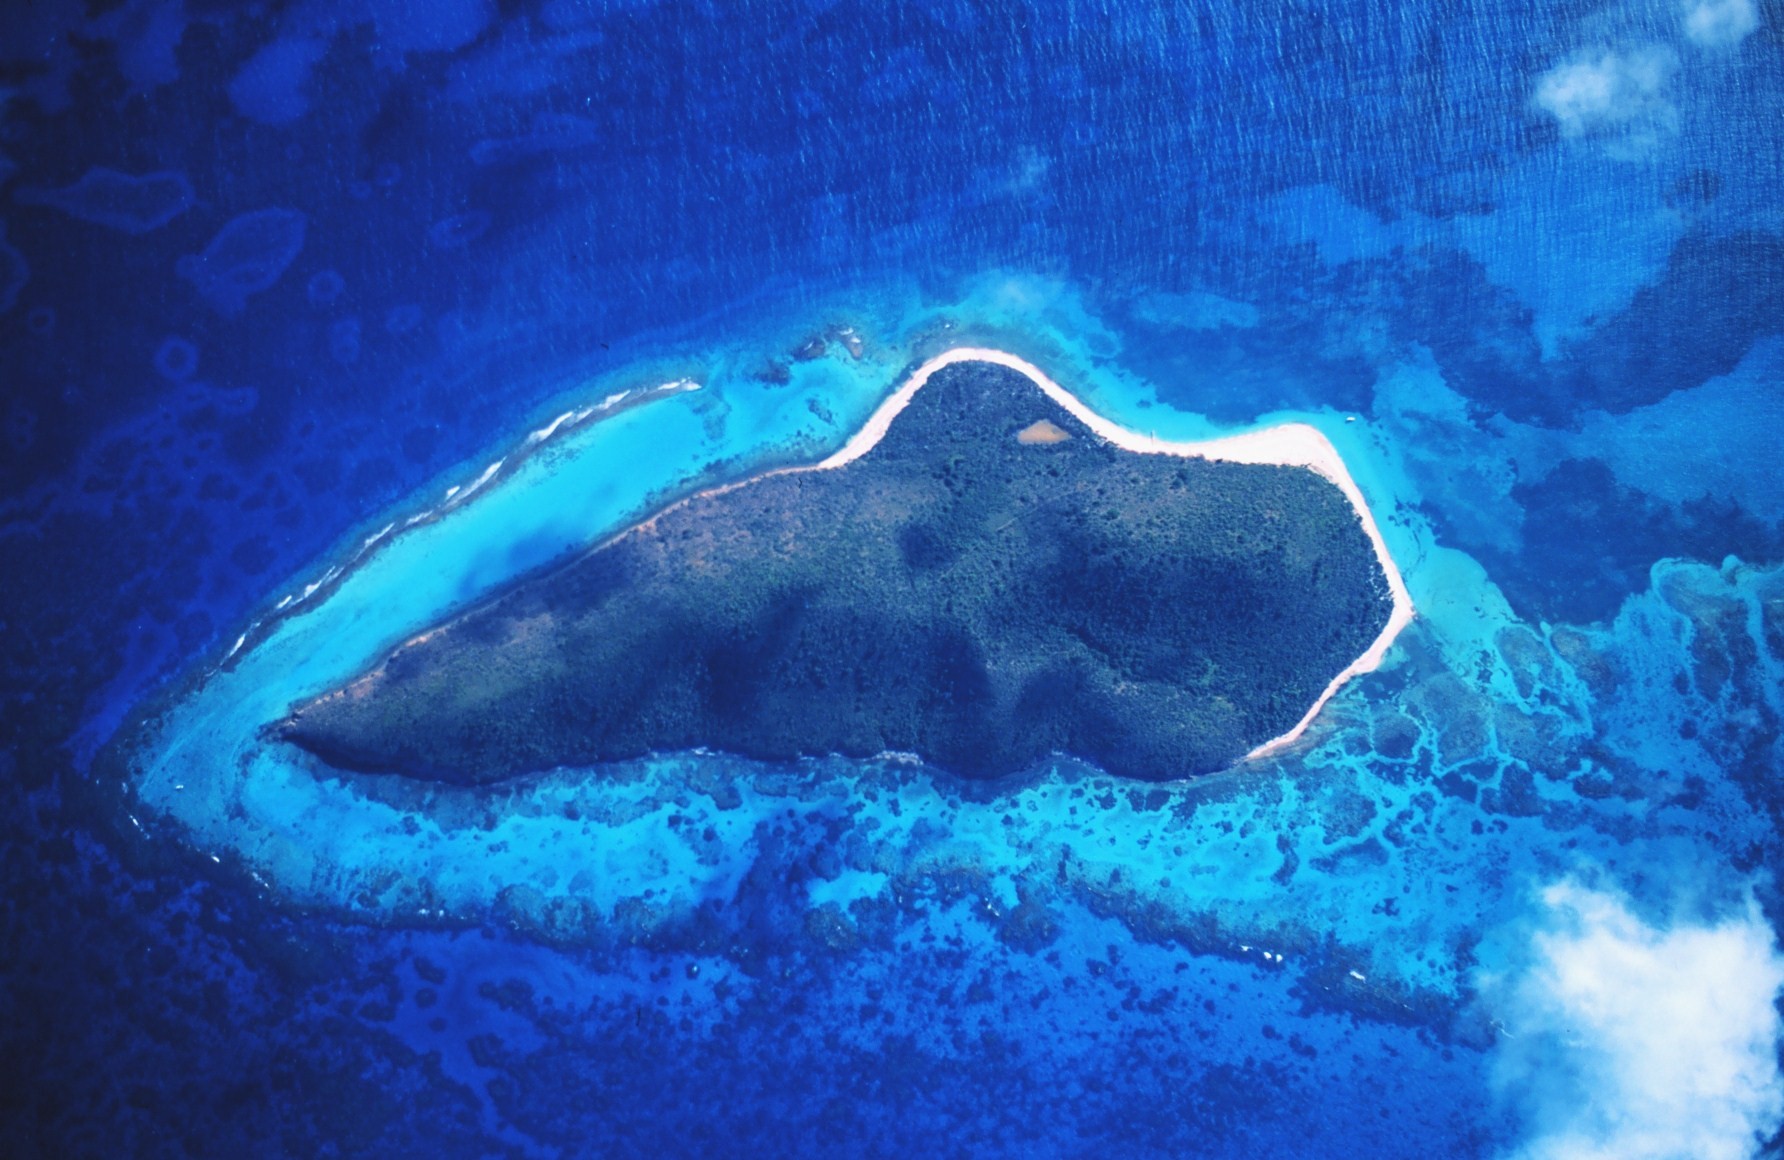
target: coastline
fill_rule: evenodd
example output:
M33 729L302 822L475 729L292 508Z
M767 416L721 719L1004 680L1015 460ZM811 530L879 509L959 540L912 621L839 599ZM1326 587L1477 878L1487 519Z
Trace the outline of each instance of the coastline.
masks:
M283 682L288 657L308 664L312 641L281 641L263 663L247 661L247 676L196 673L139 704L94 768L95 781L121 787L112 816L115 831L136 842L179 841L197 852L204 871L240 879L241 888L351 919L448 927L481 920L506 886L531 881L567 848L602 849L613 843L679 851L675 831L654 820L629 823L641 785L673 802L684 787L693 814L717 828L728 849L748 851L749 825L777 802L784 783L775 772L675 758L637 764L620 780L547 778L513 783L498 796L511 805L494 835L475 819L485 818L482 792L432 789L401 800L370 789L377 780L334 776L274 744L264 729L288 709L282 690L262 690L268 679ZM1221 889L1222 923L1236 923L1229 953L1250 942L1259 904L1272 922L1331 903L1319 881L1299 874L1292 888L1278 887L1250 856L1254 843L1193 810L1166 815L1118 810L1091 812L1100 857L1072 867L1097 891L1134 889L1133 868L1155 866L1161 877L1178 877L1186 864L1224 884L1235 866L1247 873ZM1099 781L1072 773L962 794L946 779L904 773L895 753L880 755L892 785L902 786L903 821L870 799L858 807L882 823L873 840L907 850L912 816L931 817L995 857L1009 857L1042 880L1055 871L1037 852L1091 831L1065 803L1094 801ZM749 870L748 856L714 865L691 858L668 861L654 856L615 864L616 874L571 886L561 881L546 897L583 899L594 913L610 913L627 899L728 896ZM306 696L371 665L391 646L367 644L368 651L329 657L305 680ZM879 415L918 373L923 359L883 366L879 398L855 411L857 426ZM803 443L804 464L757 469L749 477L812 468L830 453ZM391 824L405 810L426 819L441 806L441 825L426 824L419 836ZM1157 841L1161 823L1192 842L1177 857ZM1291 744L1330 697L1328 691L1274 747ZM732 780L744 793L740 810L712 794ZM1191 792L1193 778L1156 783L1166 792ZM843 772L857 766L821 759L818 768ZM1404 787L1383 783L1390 800L1405 798ZM704 492L749 482L709 480ZM1020 832L1006 830L1005 814L1022 819ZM1331 689L1367 667L1353 663ZM868 880L850 888L871 895L879 888ZM817 798L806 808L827 810L831 798ZM1207 441L1218 452L1232 447L1219 437ZM944 365L972 356L948 351ZM1183 914L1202 914L1200 897ZM1168 906L1180 890L1158 894ZM1243 771L1250 753L1230 768Z
M205 668L206 675L228 668L242 652L261 642L283 620L328 597L352 573L370 560L376 548L412 530L438 521L490 486L518 470L525 462L555 440L660 398L702 389L700 383L684 378L649 387L631 388L610 394L600 402L565 411L542 427L531 431L516 447L493 460L469 483L449 486L437 502L405 517L390 519L380 530L362 537L357 547L343 560L330 566L319 578L280 598L271 608L252 620L214 665Z
M865 425L837 452L810 468L789 468L780 470L813 470L839 467L863 456L885 436L893 421L935 373L958 362L987 362L1018 372L1099 437L1123 449L1143 454L1163 454L1245 464L1301 467L1315 472L1339 488L1356 512L1389 585L1393 605L1388 622L1369 648L1334 678L1293 728L1246 753L1244 761L1262 759L1289 747L1305 733L1318 713L1350 679L1378 668L1395 639L1416 615L1410 594L1361 491L1332 443L1315 427L1302 423L1289 423L1251 432L1207 440L1175 442L1137 434L1099 415L1033 364L1013 354L989 348L959 347L943 352L920 365L905 383L872 414Z
M1287 423L1257 431L1199 441L1172 441L1140 435L1103 417L1031 363L1015 355L991 348L956 346L920 364L889 398L883 401L842 448L816 463L779 466L688 494L587 548L592 553L634 532L650 528L665 515L690 503L722 495L770 477L839 468L862 457L884 438L893 422L936 372L960 362L987 362L1019 373L1099 438L1127 451L1257 465L1298 467L1313 471L1339 488L1357 515L1387 581L1393 603L1389 621L1369 648L1331 681L1292 729L1248 751L1241 761L1259 760L1285 749L1303 735L1320 711L1350 679L1378 668L1393 641L1415 615L1410 595L1368 505L1333 444L1315 427L1302 423ZM463 613L404 640L393 652L424 642L461 617ZM338 690L340 695L351 695L369 685L375 674L368 672Z

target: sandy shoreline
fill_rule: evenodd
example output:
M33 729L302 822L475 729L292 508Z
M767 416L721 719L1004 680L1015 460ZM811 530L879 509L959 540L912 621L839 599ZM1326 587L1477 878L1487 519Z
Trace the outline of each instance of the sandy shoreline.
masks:
M1363 495L1331 442L1312 425L1291 423L1252 432L1203 441L1174 442L1137 434L1105 419L1031 363L1007 352L986 348L961 347L949 350L923 363L840 450L815 466L815 470L839 467L861 457L884 437L894 419L937 371L960 362L988 362L1018 372L1099 437L1123 449L1146 454L1164 454L1246 464L1294 466L1312 470L1337 486L1356 512L1389 585L1392 603L1389 622L1368 649L1333 679L1293 729L1253 749L1245 759L1263 758L1294 743L1346 681L1377 668L1400 631L1414 618L1411 597Z
M1263 758L1297 741L1324 706L1349 679L1377 668L1397 635L1414 618L1412 600L1368 506L1333 444L1316 428L1299 422L1212 440L1175 442L1137 434L1105 419L1032 364L1010 353L988 348L954 347L926 361L879 407L841 449L815 464L783 466L697 491L620 530L589 549L595 552L625 536L650 528L664 516L691 503L721 495L770 477L842 467L868 453L886 434L895 419L936 372L960 362L987 362L1018 372L1100 438L1123 449L1145 454L1164 454L1236 463L1304 467L1335 483L1356 511L1389 584L1393 606L1388 623L1369 649L1333 679L1293 729L1247 752L1245 760ZM424 642L448 625L438 625L406 640L397 650ZM375 673L366 674L340 692L346 693L370 682Z
M497 480L513 473L532 456L549 445L555 436L567 435L590 423L611 418L623 412L667 396L701 388L700 384L684 377L647 388L633 388L609 394L602 402L563 412L543 427L534 430L513 450L493 461L470 483L448 487L439 502L403 518L390 520L378 531L362 538L350 556L331 566L318 579L284 596L269 610L254 619L208 672L228 667L248 646L259 643L284 619L313 607L317 597L326 598L361 565L368 563L379 545L414 528L432 524L465 504Z

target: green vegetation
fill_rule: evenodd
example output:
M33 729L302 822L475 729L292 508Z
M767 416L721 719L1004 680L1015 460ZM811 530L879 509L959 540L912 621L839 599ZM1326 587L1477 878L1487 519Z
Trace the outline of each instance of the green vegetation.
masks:
M1134 454L1104 444L1013 371L962 363L937 374L869 454L842 469L776 475L677 507L560 570L534 579L388 659L361 689L306 704L284 725L287 736L337 765L472 784L532 771L702 746L768 759L906 751L966 778L1018 773L1055 752L1071 753L1121 775L1160 780L1215 771L1289 728L1385 625L1390 607L1385 581L1357 517L1337 488L1309 471ZM1023 443L1017 434L1044 419L1072 438Z

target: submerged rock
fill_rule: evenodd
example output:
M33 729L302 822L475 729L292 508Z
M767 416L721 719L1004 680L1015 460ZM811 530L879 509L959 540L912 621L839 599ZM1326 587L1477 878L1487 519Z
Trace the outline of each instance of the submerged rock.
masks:
M282 726L285 736L339 766L479 784L527 772L705 746L765 759L908 752L964 777L1014 774L1062 751L1126 776L1163 780L1216 771L1294 727L1329 682L1367 649L1389 620L1388 584L1354 510L1337 487L1309 470L1132 453L1107 444L1013 370L964 362L936 373L868 453L836 469L773 473L675 505L589 554L409 643L355 683L303 705Z
M179 276L192 284L207 303L224 316L233 317L241 313L250 297L272 287L296 258L304 243L307 217L299 211L282 208L272 208L241 214L225 224L201 252L180 258L175 268Z
M161 227L190 208L196 198L192 186L183 171L163 171L134 175L103 167L93 167L72 184L58 188L23 188L13 196L20 204L48 206L83 221L95 223L135 236Z

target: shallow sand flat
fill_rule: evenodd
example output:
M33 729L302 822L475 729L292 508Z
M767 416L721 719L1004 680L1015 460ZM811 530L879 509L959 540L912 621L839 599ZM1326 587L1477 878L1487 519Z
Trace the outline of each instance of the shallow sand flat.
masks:
M1026 445L1049 445L1064 442L1072 437L1049 420L1040 420L1018 432L1017 437L1018 441Z
M679 403L637 410L582 437L597 447L524 469L525 480L486 490L443 522L387 545L338 592L208 679L137 738L128 827L178 834L296 904L424 922L484 914L511 890L539 890L539 907L569 905L606 915L644 899L670 924L705 898L730 897L750 866L752 827L789 806L782 771L699 751L650 760L613 783L566 771L504 788L493 832L485 792L431 787L387 803L368 778L333 778L267 732L294 702L349 680L402 638L450 615L464 592L485 592L501 578L477 562L508 560L504 545L552 531L590 545L643 518L651 495L672 491L736 448L703 437L698 414ZM1099 897L1121 895L1196 923L1211 913L1235 955L1310 923L1364 954L1372 987L1379 977L1454 993L1454 967L1437 951L1478 917L1478 907L1454 905L1480 878L1478 849L1423 851L1411 884L1424 921L1412 923L1371 910L1378 872L1349 863L1309 872L1330 849L1327 797L1360 778L1388 815L1417 806L1411 785L1382 779L1322 741L1310 767L1275 763L1229 780L1168 786L1170 810L1127 809L1120 785L1060 763L1057 774L983 801L962 798L900 762L817 762L812 771L838 779L799 809L860 811L869 845L900 883L933 870L934 854L916 838L943 829L961 859L1051 884L1061 842L1081 853L1071 879ZM1435 543L1393 450L1364 426L1307 417L1324 428L1368 496L1438 648L1464 661L1494 647L1493 631L1512 615L1473 562ZM856 430L884 401L895 358L853 373L847 364L802 364L796 395L737 393L751 448L828 438L823 429L788 421L814 412L804 402L850 400L848 430ZM1026 316L1004 330L1030 330L1061 347L1045 361L1087 370L1098 406L1135 431L1153 424L1185 446L1204 441L1205 421L1155 404L1154 388ZM1516 818L1496 848L1516 860L1555 836ZM570 850L600 853L602 871L545 886ZM848 888L818 882L813 898L872 899L886 882L845 878ZM1283 834L1303 871L1284 884L1277 871ZM674 830L662 823L679 810L695 820ZM639 818L639 802L661 802L661 812ZM710 828L718 847L693 841Z

